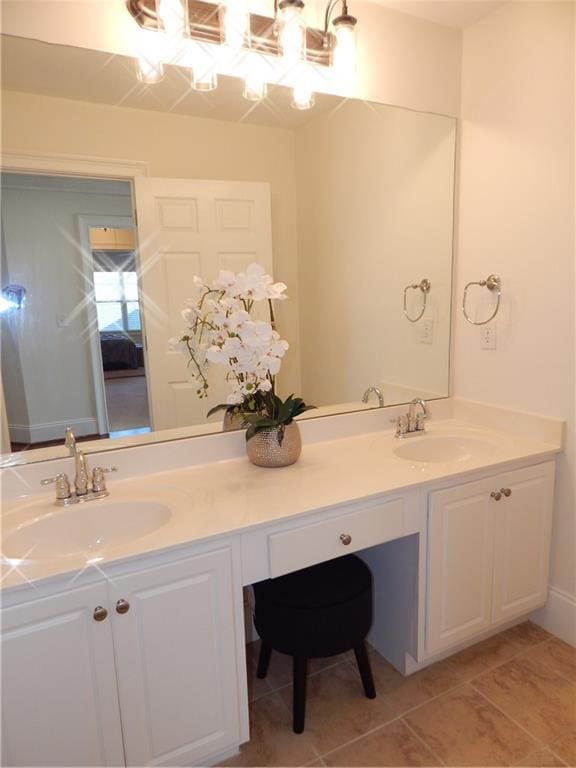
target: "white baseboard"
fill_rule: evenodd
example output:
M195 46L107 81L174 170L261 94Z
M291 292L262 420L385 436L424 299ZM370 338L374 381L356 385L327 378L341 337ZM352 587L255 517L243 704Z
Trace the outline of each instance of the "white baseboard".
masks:
M13 442L31 444L46 442L54 440L64 440L65 431L67 427L71 427L77 436L92 435L98 434L98 424L96 418L84 418L82 419L73 419L65 421L60 421L32 424L8 424L9 428L10 440Z
M546 605L532 614L531 619L537 624L571 645L576 646L576 597L557 588L551 587Z

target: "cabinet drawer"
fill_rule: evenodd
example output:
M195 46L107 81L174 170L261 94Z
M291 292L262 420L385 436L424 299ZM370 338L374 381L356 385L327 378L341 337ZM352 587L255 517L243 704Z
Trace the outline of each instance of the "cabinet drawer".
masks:
M402 536L404 531L404 499L400 498L384 502L380 502L351 513L299 527L293 530L276 533L269 536L270 577L276 577L324 561L379 544ZM351 539L348 545L343 544L340 536L347 536Z

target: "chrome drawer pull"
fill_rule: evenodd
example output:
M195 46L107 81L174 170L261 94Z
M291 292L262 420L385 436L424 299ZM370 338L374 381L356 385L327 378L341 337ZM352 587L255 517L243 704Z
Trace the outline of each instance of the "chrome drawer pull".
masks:
M348 534L343 534L345 533L341 534L339 538L343 545L347 546L351 544L352 540L352 537Z
M105 608L101 606L97 606L94 610L93 617L95 621L100 622L107 618L108 612Z

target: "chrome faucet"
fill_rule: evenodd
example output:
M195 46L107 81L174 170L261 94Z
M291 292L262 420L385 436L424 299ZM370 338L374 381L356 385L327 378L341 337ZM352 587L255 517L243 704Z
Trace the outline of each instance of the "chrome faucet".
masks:
M430 411L426 402L420 398L415 398L409 403L408 413L399 417L396 422L397 426L396 433L396 438L403 438L425 433L425 421L431 418ZM420 414L416 412L418 406L421 410Z
M65 432L65 446L68 448L70 456L74 457L75 463L75 473L74 484L76 496L82 496L87 494L89 481L88 467L85 455L82 451L78 450L75 435L72 428L68 427Z
M56 484L56 498L55 505L60 506L67 506L106 497L109 493L106 487L104 473L117 471L117 467L104 468L99 466L93 469L90 489L90 479L87 461L83 452L77 449L74 433L71 429L67 428L65 438L65 445L69 448L70 454L74 459L75 465L74 492L72 492L67 474L61 472L54 477L42 480L40 485Z
M382 392L378 387L374 386L370 386L364 393L362 397L362 402L366 404L369 400L370 395L373 394L377 395L379 406L380 408L384 407L384 398Z
M75 456L76 452L77 452L76 441L75 435L71 427L67 427L65 433L65 447L67 447L71 456Z

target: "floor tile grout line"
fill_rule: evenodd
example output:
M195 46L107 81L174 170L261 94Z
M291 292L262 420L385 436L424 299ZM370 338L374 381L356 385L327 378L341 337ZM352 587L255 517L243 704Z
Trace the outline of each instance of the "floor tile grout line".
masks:
M288 721L289 727L293 732L293 715L292 710L284 700L282 696L280 696L281 703L288 715ZM320 752L316 747L313 741L306 736L306 741L310 746L315 755L315 761L307 761L310 762L314 762L318 759L322 759L322 756ZM277 694L279 690L273 691L273 694Z
M498 662L493 665L470 677L464 677L461 673L456 670L456 674L461 675L463 682L469 683L483 675L493 671L501 667L522 655L529 652L553 639L553 636L545 639L526 648L519 649L517 653L514 654L502 662ZM456 655L474 647L473 645L459 652ZM445 661L447 661L454 657L446 657ZM497 635L493 635L492 637L497 637Z
M415 737L419 741L420 741L439 763L442 767L447 765L444 761L428 743L424 738L420 736L412 726L401 717L401 721Z
M567 682L573 684L575 683L575 679L553 667L548 663L547 659L543 659L542 663L546 668L547 670L561 678ZM519 656L514 658L520 658L526 655L531 652L535 648L546 643L541 643L528 649L525 649ZM544 642L548 643L555 639L559 639L557 638L551 638Z
M340 745L321 754L320 758L324 761L325 758L341 750L358 742L395 722L402 720L400 716L380 724L360 735Z
M519 762L515 763L513 768L522 768L523 761L527 759L536 754L544 749L548 751L558 760L559 760L562 765L567 767L567 763L561 759L558 755L556 755L550 747L540 748L536 749L521 758Z
M522 760L533 752L537 751L540 749L550 749L549 745L538 737L534 736L530 731L506 712L497 704L493 701L485 694L475 686L471 685L473 689L477 693L486 701L526 734L540 746L528 752L519 759Z
M313 742L309 741L310 746L316 755L316 759L325 764L324 758L369 736L381 729L398 721L403 722L410 731L431 753L444 767L445 764L423 738L419 736L404 718L415 711L460 688L468 686L494 707L505 717L524 732L535 742L537 746L521 758L521 760L533 753L543 749L547 750L553 754L556 759L565 764L563 760L554 752L550 745L533 736L530 732L493 702L490 698L480 691L473 682L483 675L493 671L544 644L554 640L556 636L550 636L525 648L518 649L517 653L502 662L486 669L471 678L465 678L456 669L455 671L459 678L459 682L427 700L374 727L359 736L323 753L318 750ZM355 665L348 659L342 660L309 674L309 677L313 677L346 664L356 671ZM261 699L291 686L291 682L274 689L267 680L270 690L258 698ZM292 714L288 706L280 696L283 705L290 718ZM377 694L380 699L385 700L385 695Z
M327 756L341 749L359 741L365 737L373 734L377 731L394 723L400 721L404 722L403 718L407 715L452 691L464 686L468 683L460 683L452 687L421 704L411 708L380 724L353 739L338 746L333 749L329 750L321 755L322 759ZM429 750L434 754L434 751L424 742ZM384 699L382 695L378 693L378 697Z

